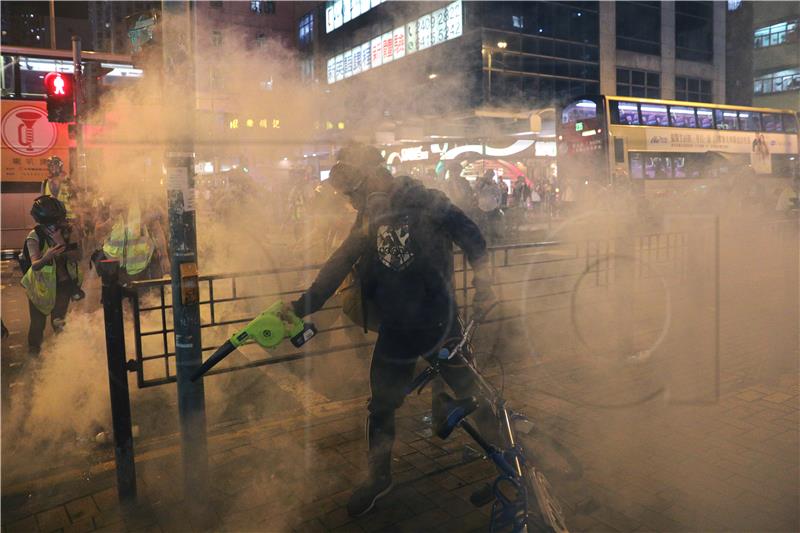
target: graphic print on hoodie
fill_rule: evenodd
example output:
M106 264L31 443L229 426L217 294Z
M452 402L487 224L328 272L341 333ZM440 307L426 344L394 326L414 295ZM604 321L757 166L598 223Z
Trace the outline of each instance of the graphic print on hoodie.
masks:
M407 217L403 217L394 223L379 225L377 229L376 249L378 258L383 265L397 272L405 270L413 261L415 257L409 242L410 238L409 225Z

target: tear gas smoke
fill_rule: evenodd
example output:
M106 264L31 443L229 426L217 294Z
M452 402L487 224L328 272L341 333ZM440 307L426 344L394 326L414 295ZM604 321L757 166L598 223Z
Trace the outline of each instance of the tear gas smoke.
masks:
M497 270L498 291L507 302L502 313L519 317L484 328L479 337L480 352L491 348L504 365L520 364L524 371L507 377L510 401L541 416L547 429L580 451L590 481L645 471L652 482L690 494L704 470L673 469L647 463L648 450L663 449L662 432L652 430L655 420L673 432L676 460L703 448L702 418L727 379L758 380L797 376L798 306L797 224L749 202L747 183L726 177L703 193L684 194L645 206L635 196L586 187L578 209L544 239L563 243L511 256L517 267ZM281 163L283 155L312 141L317 132L312 126L321 96L297 78L297 59L275 42L250 51L225 32L222 47L196 49L199 103L233 117L294 117L306 127L289 128L272 142L231 142L227 127L198 130L197 159L205 161L239 160L239 170L198 177L198 243L201 274L248 271L318 263L341 241L354 217L339 197L304 204L300 221L293 221L288 202L294 181ZM26 401L13 406L4 445L4 479L24 475L33 463L61 460L70 451L84 452L89 447L77 438L91 437L96 426L110 427L102 313L87 302L85 311L74 305L63 334L46 342ZM159 79L148 75L133 89L115 89L106 94L97 115L103 130L90 140L92 192L122 211L133 200L165 210L166 196L163 184L164 124L176 118L159 102ZM205 380L209 423L303 413L318 403L367 395L368 361L362 351L231 373ZM144 436L178 431L173 386L141 390L131 381L134 420ZM378 83L406 87L404 105L412 116L424 100L452 110L462 104L472 87L457 76L437 76L440 98L418 98L429 66L421 63L418 70ZM371 84L360 84L343 101L358 102L352 124L380 126L386 107ZM312 274L299 271L251 278L243 290L257 293L290 291L307 287ZM242 473L242 484L270 485L272 472L286 471L287 456L266 452L264 463ZM217 320L252 316L270 302L258 298L217 308ZM646 504L631 484L608 496L619 505ZM347 323L335 312L327 311L313 318L324 325ZM310 464L325 460L308 447L294 459ZM314 482L296 478L296 489L314 494ZM202 333L220 343L232 328ZM224 71L225 91L215 92L209 86ZM126 310L128 353L133 354L130 314ZM296 440L273 443L293 450L304 445ZM362 340L361 334L350 329L340 341ZM144 318L143 331L160 325L155 318ZM725 481L706 482L723 492ZM671 234L662 241L641 236ZM97 287L96 274L91 274L87 285ZM774 238L778 226L788 237Z

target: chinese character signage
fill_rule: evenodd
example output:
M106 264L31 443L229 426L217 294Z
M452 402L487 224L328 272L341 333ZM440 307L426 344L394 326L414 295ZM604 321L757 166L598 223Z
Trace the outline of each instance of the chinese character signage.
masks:
M646 134L647 150L660 151L701 152L714 151L732 153L750 154L754 152L788 154L797 152L797 138L792 135L788 135L752 132L741 132L721 130L710 130L692 131L684 128L677 132L673 129L659 128L646 128Z
M326 3L325 15L326 17L326 33L330 33L344 24L356 18L371 9L377 6L385 0L334 0Z
M327 71L327 79L330 84L390 62L416 52L461 36L463 32L462 0L457 0L442 8L418 18L329 59ZM346 2L337 0L337 2L329 3L326 9L326 30L331 31L330 27L337 27L337 13L342 14L345 8L349 8L352 19L378 4L374 0L370 7L366 5L365 0L350 0Z

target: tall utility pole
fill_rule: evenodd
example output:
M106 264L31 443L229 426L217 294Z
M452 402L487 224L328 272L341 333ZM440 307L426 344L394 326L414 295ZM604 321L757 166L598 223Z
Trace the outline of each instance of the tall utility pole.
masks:
M180 420L185 502L203 512L208 490L208 463L204 387L202 379L192 384L190 377L202 362L197 261L194 172L194 146L193 139L195 107L194 9L191 2L166 0L162 4L161 26L163 47L162 98L165 121L163 126L167 137L165 160L169 215L172 291L179 416Z
M81 38L78 36L72 36L73 70L73 88L75 117L76 139L76 152L77 160L75 168L77 171L77 183L84 187L86 186L87 175L86 170L86 157L84 149L83 122L83 107L85 102L84 93L84 80L82 64L82 49Z
M57 49L56 36L55 4L55 0L50 0L49 5L49 24L50 44L50 48L54 50Z

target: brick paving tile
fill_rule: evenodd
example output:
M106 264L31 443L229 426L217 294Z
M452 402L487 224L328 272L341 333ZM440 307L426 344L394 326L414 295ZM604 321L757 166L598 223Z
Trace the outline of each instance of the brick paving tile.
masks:
M119 525L109 525L107 526L99 527L95 529L95 533L124 533L127 531L124 526L120 527Z
M340 507L321 516L320 518L323 524L329 529L333 529L343 525L351 521L351 519L347 513L346 508Z
M475 531L486 531L487 527L487 523L486 516L477 511L473 511L469 513L464 514L436 526L431 530L450 533L461 532L465 533Z
M74 522L68 526L63 529L63 533L84 533L89 532L95 530L95 526L93 521L91 517L87 517L80 520Z
M449 497L436 504L451 516L456 517L461 516L467 513L474 511L475 507L467 501L458 497L450 495Z
M485 461L476 461L469 464L457 467L450 470L451 474L465 482L470 483L484 479L495 472L494 466Z
M123 515L119 509L108 509L101 512L93 518L96 527L101 528L113 526L123 522Z
M158 524L151 524L146 526L131 528L126 529L131 533L170 533L172 532L167 532L162 529Z
M691 529L673 520L661 513L653 511L649 509L645 509L638 516L632 517L641 523L644 528L657 531L686 531Z
M66 510L72 522L79 521L81 518L94 516L99 513L99 508L92 499L93 498L87 496L83 498L66 503Z
M439 469L438 465L433 460L418 452L414 452L403 457L403 459L412 465L418 470L426 474L433 473Z
M413 510L402 503L392 499L392 493L377 503L375 509L367 515L358 518L354 520L363 529L368 532L372 532L382 530L402 521L413 515Z
M36 517L32 515L4 527L4 531L7 533L25 533L38 532L39 530Z
M392 526L390 531L397 531L403 533L415 533L429 531L446 522L452 518L446 513L439 509L430 509L418 515L411 517Z
M324 533L328 531L323 524L317 519L313 519L304 522L294 528L293 531L297 533Z
M42 533L48 533L60 529L69 525L70 521L67 513L65 507L61 506L44 511L37 514L36 518L39 528Z
M578 515L571 520L568 524L570 531L578 533L597 531L615 531L611 527L590 516Z
M333 533L363 533L364 529L360 526L354 523L351 523L329 530Z

